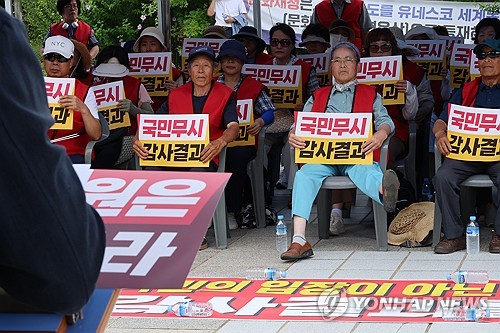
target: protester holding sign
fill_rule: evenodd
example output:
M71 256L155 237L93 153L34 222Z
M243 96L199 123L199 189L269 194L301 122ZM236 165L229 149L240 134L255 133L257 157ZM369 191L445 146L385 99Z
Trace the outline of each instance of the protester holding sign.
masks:
M297 260L312 256L313 252L310 244L305 240L305 230L314 200L325 178L334 175L347 175L360 190L377 202L382 203L387 211L394 211L397 199L397 194L399 183L397 176L393 170L388 170L383 174L377 163L350 165L335 165L335 159L331 164L305 164L296 174L294 182L292 205L292 212L294 224L294 234L292 242L288 250L281 255L281 260ZM356 78L357 74L360 69L360 55L356 46L348 42L342 42L332 47L332 56L331 71L335 81L333 87L325 87L317 90L307 102L303 112L352 113L372 111L373 116L374 134L360 147L365 155L374 153L381 147L383 142L394 130L394 125L386 109L382 104L381 96L376 92L376 88L357 83ZM302 149L306 148L305 140L295 134L295 129L290 131L289 140L291 146L297 149Z
M247 58L246 59L246 63L251 64L265 64L272 60L272 56L264 52L266 46L266 42L261 38L257 35L257 29L251 26L247 26L242 28L239 32L231 37L231 38L243 43L246 49Z
M252 203L251 186L247 174L247 164L256 157L256 138L263 126L271 124L274 120L274 114L275 108L267 93L267 89L261 82L240 73L246 59L245 48L243 44L234 40L228 40L221 47L217 60L220 61L223 74L219 76L218 81L233 89L236 93L240 126L240 136L230 145L238 145L229 147L226 154L226 172L233 173L225 189L227 208L229 215L229 229L236 229L238 225L236 223L242 209L248 204ZM255 143L249 145L244 143L253 135ZM253 122L245 124L245 118L252 118ZM253 106L249 110L245 110L247 105ZM254 221L248 221L251 226Z
M0 94L2 109L0 116L2 142L0 146L1 154L9 159L1 164L0 199L3 203L0 209L1 232L0 237L0 286L13 298L27 306L34 306L37 310L70 314L81 310L93 293L103 259L105 244L105 232L102 220L93 208L86 203L84 191L72 165L61 147L49 143L45 133L54 122L47 110L47 100L40 63L29 45L23 24L0 8L0 39L2 43L0 50L0 71L5 78L16 78L12 80L2 80ZM69 70L71 43L68 39L58 36L46 42L46 56L54 59L45 63L52 74L58 66ZM92 117L89 110L73 96L65 96L63 105L77 104L82 112L82 117ZM50 41L65 41L65 47L53 48ZM33 318L31 330L39 324ZM13 54L18 58L12 62ZM61 64L56 58L64 59Z
M270 29L270 40L271 52L274 58L267 64L272 65L301 65L302 100L296 105L296 110L301 110L304 102L311 96L313 92L319 88L319 84L317 80L315 69L309 64L300 59L296 55L296 36L293 28L286 24L282 23L278 23ZM268 152L273 144L283 144L281 155L282 162L284 169L277 184L277 188L286 188L288 181L288 175L290 168L289 148L287 140L289 129L293 122L293 110L279 108L276 112L274 123L268 128L266 136L266 143Z
M120 46L107 46L99 55L97 61L97 66L94 71L95 81L93 89L97 89L98 85L118 81L123 81L125 92L125 99L118 99L118 109L122 116L114 117L117 119L122 119L125 113L130 120L130 127L120 127L113 130L111 117L106 118L111 129L109 137L105 140L96 144L94 148L95 156L92 162L92 167L96 169L113 169L115 164L119 157L122 149L122 140L125 135L135 135L137 128L137 114L153 114L152 101L145 87L138 79L128 75L130 66L128 56L125 50Z
M84 163L84 156L87 143L91 140L97 140L101 135L101 126L98 118L96 101L94 97L88 93L89 87L77 80L74 95L64 95L59 99L59 103L62 108L73 110L73 125L71 130L49 130L48 134L51 140L59 139L56 144L64 146L73 163L81 164ZM43 53L44 59L44 66L48 77L61 78L68 78L73 64L74 45L70 40L62 36L53 36L46 39L45 48Z
M500 161L489 162L463 161L445 157L442 165L433 179L437 197L442 215L444 238L434 249L435 253L450 253L465 249L466 245L464 233L464 227L468 216L460 216L460 184L471 175L480 174L488 174L497 188L499 188L500 174ZM479 108L500 109L500 39L490 39L474 47L474 52L477 56L481 77L467 83L454 94L450 100L450 104ZM449 124L448 112L443 112L432 128L436 138L436 146L443 155L448 156L453 149L447 134ZM490 253L500 253L500 216L499 205L497 209L495 222L489 249ZM500 114L495 118L493 131L497 132L497 139L500 135L498 131ZM475 123L476 121L468 120Z

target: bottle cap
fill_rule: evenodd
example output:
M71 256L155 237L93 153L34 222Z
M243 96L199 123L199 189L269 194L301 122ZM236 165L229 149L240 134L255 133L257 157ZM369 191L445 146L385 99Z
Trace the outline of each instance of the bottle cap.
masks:
M278 219L284 219L284 216L282 215L278 215Z
M486 318L490 318L491 314L490 309L486 309L485 316Z
M446 278L447 280L451 280L452 276L451 278L451 274L447 274Z
M476 219L476 216L470 216L470 220L473 221L477 220Z
M167 313L172 312L172 305L168 305L167 312L169 312Z
M285 272L287 271L281 271L281 275L280 273L281 278L286 278L287 273Z

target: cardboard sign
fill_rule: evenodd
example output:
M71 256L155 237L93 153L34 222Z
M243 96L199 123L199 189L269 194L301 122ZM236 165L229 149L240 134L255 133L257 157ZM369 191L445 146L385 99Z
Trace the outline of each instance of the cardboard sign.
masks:
M200 161L202 151L209 142L209 118L208 114L157 115L144 115L138 115L139 126L138 133L139 139L144 147L148 149L149 155L147 159L140 159L140 166L146 166L179 167L209 167L209 162L204 163Z
M118 102L126 98L123 81L116 81L114 82L108 83L91 87L89 92L94 94L96 101L98 110L103 115L107 122L110 130L131 126L130 117L129 112L120 111L118 107Z
M211 173L209 178L206 173L180 172L109 170L91 170L88 165L75 165L86 195L86 202L94 207L104 220L106 227L106 248L100 276L97 284L99 288L181 288L202 241L221 195L230 175L222 173Z
M175 318L175 314L166 312L169 305L184 301L211 302L214 311L211 319L230 319L296 321L375 322L395 322L399 323L414 322L443 322L442 313L460 305L482 307L490 310L490 317L484 322L498 322L500 318L500 308L499 281L491 281L485 284L456 284L450 281L395 280L331 279L292 279L272 281L253 281L237 278L188 278L185 282L183 288L174 290L160 289L123 290L116 303L112 316L125 317L138 317Z
M306 147L303 149L295 149L295 161L298 163L321 164L373 164L373 154L365 155L361 149L361 145L372 136L372 113L330 113L308 112L295 112L295 134L306 141Z
M133 76L139 79L145 87L150 96L168 96L168 91L165 86L166 81L172 80L172 56L171 52L155 52L153 53L129 53L130 69L129 75Z
M301 67L297 66L263 65L247 64L243 66L242 73L251 77L261 82L266 85L269 91L269 95L276 108L294 108L297 104L301 104L303 100L302 92Z
M325 52L320 54L310 54L298 55L298 58L309 64L315 68L317 79L320 86L322 87L331 85L332 79L331 81L330 64L330 54Z
M420 56L408 57L408 58L426 70L429 80L443 80L443 77L439 75L441 71L446 65L446 40L407 40L406 42L407 44L415 47L420 50Z
M474 44L459 44L455 43L452 49L450 59L450 86L453 88L460 88L465 82L470 81L470 75L469 71L470 65L470 60L472 51L475 46Z
M181 53L182 61L182 68L186 68L188 56L190 51L194 48L200 46L207 46L211 47L214 51L217 58L221 45L228 39L222 39L200 38L184 38L183 40ZM218 70L214 71L218 73Z
M239 137L234 140L227 145L228 147L243 146L251 146L255 145L255 136L248 133L248 127L254 123L253 103L252 99L248 99L244 100L237 100L237 111L239 123Z
M45 82L45 86L49 108L54 119L55 123L51 127L52 130L73 130L73 121L74 111L60 106L58 100L63 96L70 95L74 95L76 83L74 78L62 78L44 77Z
M471 81L475 79L480 76L481 76L479 69L478 60L477 55L472 52L471 51L470 65L469 69L470 75L470 79Z
M468 107L452 104L450 104L447 136L452 148L451 153L446 157L454 159L468 161L496 162L500 161L500 109L489 109Z
M405 104L405 92L396 90L395 85L398 81L403 79L403 73L402 56L377 57L368 57L360 59L361 69L357 76L358 82L370 85L380 86L380 88L382 99L384 105L392 105Z

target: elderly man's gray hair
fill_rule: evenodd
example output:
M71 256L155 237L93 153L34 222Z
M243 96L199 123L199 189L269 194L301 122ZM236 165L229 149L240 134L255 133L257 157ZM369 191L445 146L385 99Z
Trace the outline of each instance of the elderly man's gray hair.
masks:
M336 44L332 47L331 52L330 58L333 58L333 55L334 51L341 47L347 47L353 50L355 54L357 63L358 62L360 62L360 54L358 48L353 44L352 43L343 41Z

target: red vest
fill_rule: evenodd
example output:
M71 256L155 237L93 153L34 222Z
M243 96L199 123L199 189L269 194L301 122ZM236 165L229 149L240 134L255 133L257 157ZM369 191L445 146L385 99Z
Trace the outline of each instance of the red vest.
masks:
M55 143L65 147L67 155L74 155L78 154L83 155L85 154L85 150L87 143L92 139L87 135L81 113L77 111L73 111L73 130L49 130L48 135L51 140L57 138L63 137L72 134L79 133L80 135L75 138L62 141ZM76 80L75 91L74 95L84 101L88 91L89 87L85 85L78 80Z
M362 84L358 84L356 87L353 100L352 111L354 113L364 113L373 112L373 104L375 100L377 93L375 87ZM333 88L332 85L328 87L324 87L317 90L313 93L314 99L312 107L311 112L325 112L326 110L329 97ZM380 149L378 149L373 152L373 160L377 162L380 160Z
M359 23L359 20L363 11L363 0L351 0L351 3L346 3L340 18L348 23L350 28L354 31L355 40L351 42L356 45L360 53L362 52L362 29ZM324 0L315 6L315 12L319 22L328 29L333 21L340 19L337 16L333 7L329 0Z
M261 53L257 53L255 57L255 64L266 64L273 60L273 56L265 53L263 52L259 52Z
M217 82L213 82L212 87L209 93L201 113L209 115L209 129L210 141L220 138L226 128L223 123L223 115L225 107L233 94L233 90L223 84ZM194 114L193 95L194 87L192 81L182 86L171 91L168 100L169 114ZM216 156L213 161L218 165L218 156Z
M462 105L464 106L473 107L475 103L478 89L481 82L483 78L479 77L474 80L466 83L465 83L462 88Z
M88 46L91 29L88 24L78 19L78 26L75 30L74 38L85 45ZM61 20L60 22L52 24L50 28L50 32L51 36L60 35L69 38L67 30L62 27L63 23Z

